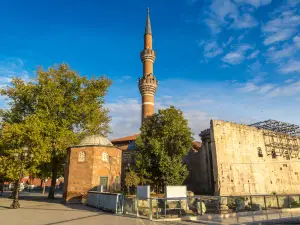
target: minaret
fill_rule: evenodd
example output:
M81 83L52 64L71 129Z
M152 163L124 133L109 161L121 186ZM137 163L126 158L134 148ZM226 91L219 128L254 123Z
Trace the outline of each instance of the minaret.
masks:
M150 12L148 7L148 13L146 23L144 38L144 50L140 53L140 57L142 61L143 65L143 76L139 79L138 84L139 82L139 88L142 98L142 124L146 117L150 116L154 114L154 96L157 86L158 82L153 74L153 65L156 57L155 52L152 48L152 33L150 19Z

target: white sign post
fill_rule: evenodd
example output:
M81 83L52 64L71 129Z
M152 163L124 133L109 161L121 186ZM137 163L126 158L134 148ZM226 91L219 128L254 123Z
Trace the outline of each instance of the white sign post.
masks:
M186 186L165 186L165 194L166 198L183 198L187 197L187 190Z

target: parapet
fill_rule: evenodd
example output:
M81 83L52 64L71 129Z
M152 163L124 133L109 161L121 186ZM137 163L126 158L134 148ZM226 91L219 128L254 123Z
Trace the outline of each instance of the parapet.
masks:
M152 94L153 96L156 91L158 82L155 77L141 77L143 78L139 78L138 83L139 81L139 88L141 95L148 94Z

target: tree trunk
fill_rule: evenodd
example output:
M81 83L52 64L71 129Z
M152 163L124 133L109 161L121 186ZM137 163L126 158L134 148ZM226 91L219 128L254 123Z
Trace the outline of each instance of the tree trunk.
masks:
M14 189L12 194L13 198L13 201L10 207L11 208L15 209L20 208L19 199L20 182L20 181L21 180L16 180L14 184Z
M58 162L55 158L53 159L52 170L51 185L48 196L49 199L54 199L55 197L55 189L56 185L57 173Z
M46 183L44 179L43 180L43 196L45 193Z

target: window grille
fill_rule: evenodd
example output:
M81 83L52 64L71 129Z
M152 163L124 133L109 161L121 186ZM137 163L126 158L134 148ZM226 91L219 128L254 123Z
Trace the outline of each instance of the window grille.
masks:
M82 151L82 152L79 153L78 158L79 163L80 162L84 162L86 159L86 153Z

